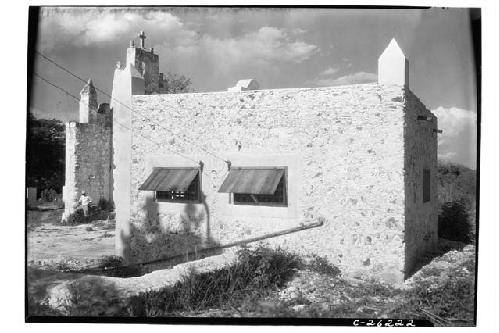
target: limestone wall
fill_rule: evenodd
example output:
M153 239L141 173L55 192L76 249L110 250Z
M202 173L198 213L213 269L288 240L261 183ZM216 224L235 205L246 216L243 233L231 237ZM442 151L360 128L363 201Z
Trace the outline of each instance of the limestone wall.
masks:
M297 226L323 217L327 222L321 227L271 239L271 243L304 253L314 253L324 256L347 272L356 275L376 275L388 281L402 281L404 270L405 187L404 176L404 113L405 93L402 87L367 84L327 88L266 90L246 92L226 92L168 95L132 96L134 111L152 119L146 122L142 116L132 115L132 133L130 182L131 256L132 261L147 261L184 252L209 244L223 244ZM289 207L235 206L229 203L229 194L217 192L227 173L227 164L206 152L213 152L236 165L245 163L249 165L288 165ZM190 204L155 202L151 192L137 190L154 166L195 165L200 159L204 164L202 177L203 203ZM178 157L177 152L188 157Z
M130 212L130 174L132 141L131 130L131 96L139 93L144 94L145 90L145 84L144 80L134 66L129 63L124 69L119 68L115 69L111 102L113 125L112 151L113 169L113 199L115 207L116 224L115 253L123 258L126 262L129 256Z
M438 236L438 210L437 169L438 165L437 156L437 119L413 93L408 90L405 95L405 190L406 194L405 229L406 274L410 274L413 271L418 260L425 252L433 250L437 246ZM425 203L423 197L424 169L428 169L430 173L430 200ZM418 120L418 116L429 117L428 120Z
M108 201L112 201L111 157L112 151L111 147L112 131L111 127L107 127L102 124L95 124L70 122L66 124L66 177L65 185L63 189L63 198L65 205L65 213L62 219L67 219L71 217L78 205L78 200L83 190L85 190L96 205L101 198Z

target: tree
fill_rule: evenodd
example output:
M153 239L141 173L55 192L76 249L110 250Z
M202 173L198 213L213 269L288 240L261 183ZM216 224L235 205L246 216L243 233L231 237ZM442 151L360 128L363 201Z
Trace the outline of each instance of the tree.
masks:
M54 119L50 120L46 119L38 119L30 112L28 113L27 126L26 168L27 186L37 187L40 190L48 189L52 188L60 193L64 184L65 162L65 126L61 121Z
M464 166L447 162L439 161L437 178L438 182L438 199L441 207L438 219L439 227L439 237L466 242L474 242L476 237L476 172Z
M195 92L191 87L192 83L191 79L183 75L169 72L163 76L163 81L160 81L160 90L162 94L173 94L184 93Z
M39 119L29 110L27 118L27 136L26 159L26 172L27 186L37 187L40 190L48 189L52 188L60 194L65 181L65 126L61 121L54 119ZM160 93L165 94L172 94L193 92L191 79L186 76L168 72L160 83Z

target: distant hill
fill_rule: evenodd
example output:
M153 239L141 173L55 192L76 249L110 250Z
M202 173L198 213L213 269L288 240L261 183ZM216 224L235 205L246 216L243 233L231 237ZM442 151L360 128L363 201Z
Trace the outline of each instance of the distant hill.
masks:
M476 171L461 165L442 161L439 161L438 170L438 198L440 203L450 202L460 200L465 200L469 206L470 205L475 204L476 192Z

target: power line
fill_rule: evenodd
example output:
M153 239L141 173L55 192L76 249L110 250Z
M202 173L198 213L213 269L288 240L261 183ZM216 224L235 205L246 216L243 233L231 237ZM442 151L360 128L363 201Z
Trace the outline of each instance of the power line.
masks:
M67 95L71 97L79 104L80 100L80 99L63 88L51 82L40 75L34 71L34 75L40 79L47 84L61 91ZM194 162L194 163L198 163L201 161L197 161L181 153L173 151L170 151L173 153L190 160ZM148 137L145 136L140 133L138 133L139 135L157 145L158 147L163 148L160 143L157 142ZM114 122L126 129L131 130L131 128L119 122L115 119Z
M167 131L171 134L177 136L179 136L174 133L169 129L163 126L159 122L155 122L155 121L139 112L137 112L131 108L127 105L116 99L104 91L100 89L94 85L95 89L106 96L128 109L132 112L142 117L142 118L155 124L159 127ZM36 50L34 51L40 56L60 69L67 73L86 84L88 82L84 79L45 55L40 52ZM190 139L189 140L185 134L183 134L184 138L179 138L182 140L194 146L195 146L214 157L226 163L230 162L229 161L206 149L198 145Z
M79 98L70 93L66 90L56 85L39 75L38 73L34 72L33 74L46 83L59 90L78 101L78 103L80 102Z

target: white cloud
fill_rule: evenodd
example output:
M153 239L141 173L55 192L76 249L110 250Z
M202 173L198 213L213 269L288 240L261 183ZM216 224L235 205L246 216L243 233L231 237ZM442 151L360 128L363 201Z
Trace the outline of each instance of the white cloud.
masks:
M336 74L340 69L339 67L329 67L320 73L318 74L321 76L328 76Z
M339 77L334 79L332 78L317 78L306 82L318 86L332 86L343 85L358 84L375 82L377 79L377 75L373 73L359 72Z
M283 62L300 63L308 59L320 49L316 46L293 37L302 30L288 31L274 27L262 27L255 31L229 38L220 38L207 34L200 34L186 26L178 17L170 13L162 11L125 11L121 9L97 9L93 10L76 8L68 9L62 9L46 9L42 11L41 28L41 46L44 50L60 47L65 47L69 44L84 46L106 43L122 43L126 40L136 37L139 31L144 30L147 36L146 42L155 41L159 53L163 52L173 59L183 60L187 57L201 57L207 61L211 61L213 66L224 64L226 68L231 65L254 63L258 65L265 65L271 62Z
M438 153L438 158L442 160L451 161L456 158L457 154L458 153L454 152L449 151L445 153Z
M153 35L148 36L152 40L162 37L180 44L184 41L193 39L196 33L187 29L177 16L161 11L150 11L146 12L140 11L133 12L120 9L93 9L73 8L69 9L61 8L51 9L43 8L40 29L41 48L45 50L60 47L64 47L68 44L80 46L86 46L99 43L112 43L123 42L123 38L130 39L135 38L141 29Z
M438 152L439 158L462 164L475 169L476 165L476 145L477 141L476 130L476 114L472 111L454 107L446 108L441 106L431 111L438 117L438 128L444 131L438 135Z
M199 55L204 55L207 60L211 60L214 63L222 61L227 66L242 64L247 64L265 65L271 62L285 62L300 63L310 58L314 53L318 51L318 47L299 40L292 39L286 31L275 27L263 27L258 30L241 36L230 38L219 38L208 35L204 35L197 41L188 47L175 47L174 50L179 52L186 56Z

